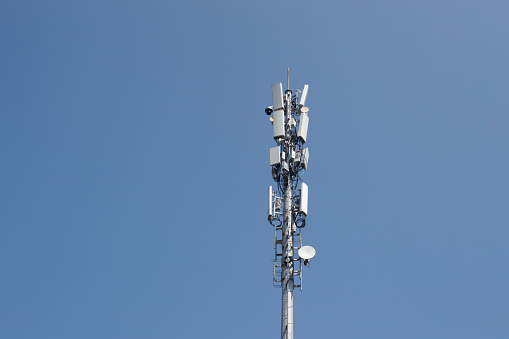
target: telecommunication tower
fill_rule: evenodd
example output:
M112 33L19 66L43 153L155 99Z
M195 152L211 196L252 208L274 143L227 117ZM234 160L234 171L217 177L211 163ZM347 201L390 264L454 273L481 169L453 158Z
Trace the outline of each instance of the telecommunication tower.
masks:
M308 267L310 259L315 256L315 249L310 246L302 246L301 231L306 225L306 219L308 212L308 186L302 181L300 176L301 172L307 169L309 157L309 150L305 146L309 121L309 110L305 105L309 86L305 84L303 90L290 91L288 70L288 89L283 93L282 83L272 84L272 94L273 106L269 106L265 110L273 126L273 137L277 146L270 149L270 164L273 178L276 183L276 187L269 186L268 193L268 220L274 228L274 247L275 255L273 267L273 286L282 287L281 339L294 339L293 310L293 292L295 287L302 289L302 274L303 264Z

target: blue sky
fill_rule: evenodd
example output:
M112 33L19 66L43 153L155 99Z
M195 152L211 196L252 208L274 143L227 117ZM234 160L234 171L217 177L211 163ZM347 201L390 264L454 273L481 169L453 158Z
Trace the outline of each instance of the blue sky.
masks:
M509 334L509 211L509 98L509 5L503 1L431 1L217 1L173 2L151 1L5 1L0 4L0 205L0 337L9 338L279 338L281 290L272 287L272 230L266 219L266 189L271 183L268 148L274 146L271 127L263 108L271 104L270 85L286 81L286 67L290 68L292 89L308 84L310 166L304 178L310 189L309 216L302 240L317 249L317 256L304 274L304 291L295 294L295 338L507 338Z

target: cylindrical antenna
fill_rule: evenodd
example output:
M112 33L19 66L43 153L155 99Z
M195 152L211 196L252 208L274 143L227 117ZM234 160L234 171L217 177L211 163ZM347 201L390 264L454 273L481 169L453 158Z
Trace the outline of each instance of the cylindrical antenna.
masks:
M289 68L287 68L287 75L288 83L287 81L288 85L287 89L289 90L290 89L289 74Z

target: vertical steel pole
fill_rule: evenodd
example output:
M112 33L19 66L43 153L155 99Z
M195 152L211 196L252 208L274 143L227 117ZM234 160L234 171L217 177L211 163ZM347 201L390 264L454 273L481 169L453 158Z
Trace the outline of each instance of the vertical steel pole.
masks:
M294 288L293 245L292 205L293 201L293 186L292 177L288 171L284 176L284 212L282 230L282 285L282 312L281 335L281 339L293 339L293 292ZM292 140L288 126L291 118L291 92L285 93L285 124L286 128L283 148L287 155L291 154L292 150Z

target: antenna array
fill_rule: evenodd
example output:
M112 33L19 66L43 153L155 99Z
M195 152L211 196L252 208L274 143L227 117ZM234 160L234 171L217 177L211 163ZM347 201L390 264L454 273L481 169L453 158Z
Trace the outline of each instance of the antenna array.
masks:
M293 92L289 88L283 93L282 83L272 84L272 95L273 105L265 109L266 115L271 115L270 120L273 126L273 137L277 145L270 149L270 162L272 177L276 183L276 187L269 186L268 195L269 200L268 209L268 220L274 228L274 249L275 253L273 271L273 285L282 288L281 339L293 339L293 291L296 286L302 290L302 267L309 265L309 261L315 254L315 250L310 246L302 246L301 231L306 225L306 219L308 212L308 186L300 179L300 173L308 168L309 150L305 146L309 121L308 113L309 109L305 106L308 90L308 85L304 85L304 89ZM289 69L288 71L288 87L289 85Z

